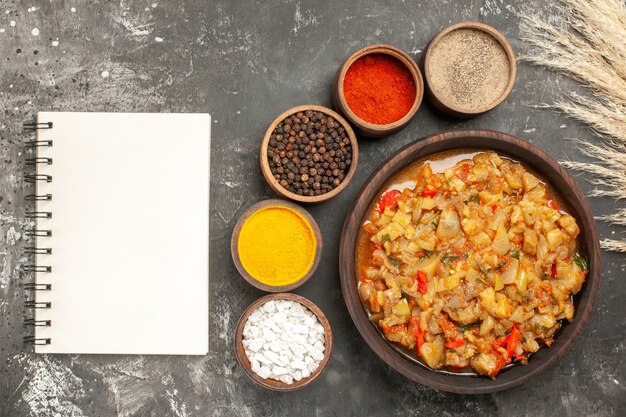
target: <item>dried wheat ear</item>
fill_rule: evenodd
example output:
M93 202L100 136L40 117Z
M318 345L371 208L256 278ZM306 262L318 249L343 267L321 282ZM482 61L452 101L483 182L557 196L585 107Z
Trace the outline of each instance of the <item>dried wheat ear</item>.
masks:
M561 0L556 7L557 15L562 16L562 24L547 22L529 14L519 15L526 25L524 38L531 46L533 52L520 58L556 70L580 82L586 89L585 95L570 93L549 106L558 110L568 116L587 124L599 138L597 144L576 140L577 147L582 154L596 161L592 163L568 160L561 163L567 168L590 174L590 182L597 187L588 195L594 197L608 197L626 200L626 4L621 0ZM626 226L626 209L620 209L615 213L596 217L615 225ZM611 251L626 252L626 240L605 239L600 242L603 249Z

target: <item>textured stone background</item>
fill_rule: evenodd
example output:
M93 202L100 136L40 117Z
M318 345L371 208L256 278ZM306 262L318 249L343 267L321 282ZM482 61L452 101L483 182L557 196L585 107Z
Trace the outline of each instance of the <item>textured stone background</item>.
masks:
M608 416L626 413L624 346L626 339L625 258L615 254L604 254L601 291L589 324L569 354L552 369L520 388L492 395L462 396L437 392L407 380L381 362L359 336L346 311L339 286L337 248L344 213L365 179L382 160L405 144L427 134L458 127L482 127L508 132L533 142L558 159L584 159L564 138L592 138L587 129L560 115L532 105L550 102L562 92L578 88L573 82L521 62L514 91L503 105L483 117L468 121L449 120L425 104L407 129L385 140L360 142L359 169L351 185L335 200L309 209L320 224L325 240L321 265L313 279L296 291L317 303L327 313L336 339L331 363L321 378L304 391L281 395L252 386L235 362L231 335L241 311L261 294L240 278L230 260L229 239L235 220L248 205L273 195L262 179L257 161L259 140L271 119L290 106L307 103L330 104L329 84L342 59L360 47L373 42L388 42L405 49L418 60L427 41L446 25L466 19L482 21L497 27L508 37L517 53L529 52L520 37L521 26L515 12L529 11L558 23L560 19L543 0L505 2L497 0L376 2L372 1L173 1L0 1L0 315L0 416L138 416L395 415ZM38 356L21 345L26 331L22 326L25 276L18 268L26 259L20 251L31 242L24 238L24 211L31 208L22 198L32 190L21 180L25 172L22 122L42 110L99 111L208 112L213 116L211 207L210 354L202 357L100 356ZM596 199L590 201L595 215L611 212L619 203ZM622 233L600 223L602 237L615 237ZM584 191L591 188L584 178L576 177Z

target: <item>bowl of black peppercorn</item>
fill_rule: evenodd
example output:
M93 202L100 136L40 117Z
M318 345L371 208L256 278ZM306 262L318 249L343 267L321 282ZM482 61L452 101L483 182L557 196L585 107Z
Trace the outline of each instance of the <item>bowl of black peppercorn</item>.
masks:
M273 190L283 197L303 203L318 203L326 201L336 196L346 187L352 178L356 169L358 160L358 145L354 132L346 120L333 110L319 105L304 105L291 108L282 113L270 124L261 143L260 160L261 170L266 181Z

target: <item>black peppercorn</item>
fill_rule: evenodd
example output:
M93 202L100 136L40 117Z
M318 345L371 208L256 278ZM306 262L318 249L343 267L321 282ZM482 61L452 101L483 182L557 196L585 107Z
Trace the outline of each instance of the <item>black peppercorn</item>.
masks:
M306 196L317 196L326 193L339 186L346 176L352 162L352 148L345 130L338 121L320 112L308 110L291 115L281 121L275 129L269 140L267 153L270 170L276 179L282 187L296 194Z

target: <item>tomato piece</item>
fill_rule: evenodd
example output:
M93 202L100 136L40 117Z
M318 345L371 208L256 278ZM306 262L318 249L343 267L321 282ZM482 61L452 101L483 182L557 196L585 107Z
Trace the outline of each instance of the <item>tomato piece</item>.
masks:
M513 357L517 348L518 343L521 341L521 334L517 327L513 326L510 333L507 337L507 344L506 348L509 358Z
M554 210L557 210L558 212L558 207L554 202L553 200L549 199L547 203L548 207Z
M552 264L551 271L551 276L552 278L556 278L557 274L557 268L556 264Z
M367 279L365 275L361 275L360 278L360 282L362 283L366 283L367 281Z
M494 350L498 351L498 348L501 348L507 344L507 342L508 336L505 336L492 343L492 348L493 346Z
M438 190L436 189L426 188L421 191L420 196L425 197L431 197L435 196L438 192Z
M496 367L493 372L488 375L492 377L496 376L505 365L510 362L506 360L501 356L496 353Z
M514 325L511 330L509 334L492 343L492 346L496 352L500 352L498 348L506 348L507 357L510 358L514 356L518 344L521 340L521 333L518 329L516 325Z
M492 213L495 213L498 207L498 206L494 204L493 206L492 204L491 210L492 208Z
M421 294L425 294L427 291L427 276L425 272L421 271L417 271L418 289Z
M445 343L445 347L449 348L450 349L456 349L464 345L465 343L465 339L463 338L457 338L459 339L451 340L450 340Z
M398 200L401 196L401 192L397 190L390 190L384 193L379 202L378 209L379 213L383 213L388 206L392 210L396 210L398 206Z
M424 343L424 332L421 328L419 323L419 319L416 317L410 317L409 320L410 326L412 329L412 334L416 341L416 350L417 354L419 354Z
M438 323L441 329L445 332L447 332L452 331L456 329L456 327L449 319L446 314L442 314L437 320Z

